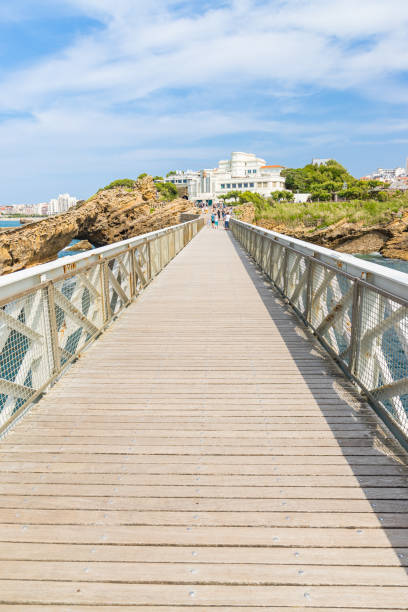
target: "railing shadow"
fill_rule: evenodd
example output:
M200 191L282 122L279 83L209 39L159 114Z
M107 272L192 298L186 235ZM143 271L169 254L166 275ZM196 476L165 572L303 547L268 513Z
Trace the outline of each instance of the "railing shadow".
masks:
M400 562L408 574L408 456L366 401L312 334L298 318L293 310L231 232L227 233L240 259L282 338L296 366L339 445L343 456L351 470L378 520L378 524L386 535ZM326 380L339 400L329 408L326 400L316 393L316 374L310 375L310 363L321 363L322 380ZM346 409L351 414L343 420L347 423L351 422L365 426L361 438L347 437L347 430L342 432L333 416L336 409ZM367 528L356 525L351 528L360 533ZM371 546L376 547L375 538ZM304 358L305 353L309 359Z

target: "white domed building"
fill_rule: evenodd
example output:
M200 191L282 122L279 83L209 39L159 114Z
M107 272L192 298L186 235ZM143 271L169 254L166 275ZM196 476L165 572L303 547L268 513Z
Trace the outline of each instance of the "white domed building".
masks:
M232 152L230 160L221 160L216 169L207 169L196 172L190 179L188 185L189 199L196 202L204 202L211 204L218 200L220 196L232 191L249 191L258 193L267 198L275 191L285 190L285 178L280 175L285 166L277 165L267 165L266 161L253 154L241 152Z

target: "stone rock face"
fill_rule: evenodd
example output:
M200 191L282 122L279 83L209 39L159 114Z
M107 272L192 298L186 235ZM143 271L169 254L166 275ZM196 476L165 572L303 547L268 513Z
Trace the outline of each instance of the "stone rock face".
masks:
M403 259L408 261L408 211L401 216L384 225L364 226L360 223L348 223L346 219L340 221L328 227L315 229L301 225L297 227L288 227L283 224L276 223L267 219L258 219L257 225L309 242L332 249L351 254L379 252L386 257Z
M0 273L4 274L56 259L59 251L63 249L74 239L86 240L96 247L105 245L169 226L178 223L180 213L189 211L192 207L189 201L182 199L165 202L158 201L156 188L150 176L137 181L135 189L121 187L100 191L86 202L80 202L65 213L5 232L0 234Z
M254 223L255 215L255 209L254 205L250 203L242 204L239 208L238 216L241 221L252 224Z
M69 252L70 251L76 252L79 251L85 251L90 250L94 247L93 246L88 240L80 240L80 241L72 246L65 248L65 251Z

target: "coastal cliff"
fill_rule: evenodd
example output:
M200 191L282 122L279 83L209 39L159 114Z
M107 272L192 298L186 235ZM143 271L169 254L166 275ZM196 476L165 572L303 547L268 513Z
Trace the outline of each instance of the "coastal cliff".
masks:
M352 223L346 217L326 227L318 227L299 222L294 225L285 223L268 218L256 217L256 209L251 203L239 207L239 218L243 221L293 237L341 252L353 254L366 254L379 251L383 256L408 261L408 209L397 213L390 214L391 220L371 225L367 225L362 222Z
M122 186L101 190L86 202L81 202L66 212L40 221L0 233L0 274L12 272L56 259L59 252L67 246L73 239L86 240L96 247L102 246L179 223L180 214L191 210L191 203L184 199L176 199L169 202L159 201L155 185L151 177L147 176L135 182L132 188Z

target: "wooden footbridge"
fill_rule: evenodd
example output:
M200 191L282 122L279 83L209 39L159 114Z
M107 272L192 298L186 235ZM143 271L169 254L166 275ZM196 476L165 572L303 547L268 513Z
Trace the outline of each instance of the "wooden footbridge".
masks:
M381 285L382 275L365 277L350 268L353 259L342 256L343 267L327 263L323 250L307 253L307 247L235 221L232 233L201 226L201 220L6 278L0 288L4 297L1 315L3 438L0 442L0 611L143 611L251 612L310 609L317 611L408 610L408 470L404 444L405 382L401 328L408 315L403 300ZM397 335L393 349L400 370L389 361L390 329ZM377 347L382 346L393 380L387 380ZM376 296L369 306L364 291ZM385 269L383 283L391 282ZM364 321L365 308L372 323Z

